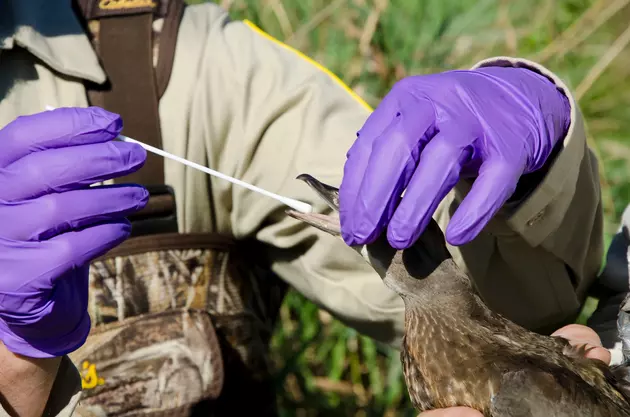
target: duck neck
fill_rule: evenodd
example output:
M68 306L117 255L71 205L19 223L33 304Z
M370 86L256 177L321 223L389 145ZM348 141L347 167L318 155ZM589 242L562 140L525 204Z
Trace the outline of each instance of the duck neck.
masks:
M468 275L459 269L452 258L443 261L429 274L424 278L416 278L409 273L405 275L400 273L394 274L387 274L385 278L385 284L400 295L406 306L407 310L413 310L416 314L442 315L463 320L471 320L480 315L486 317L488 309L477 294Z

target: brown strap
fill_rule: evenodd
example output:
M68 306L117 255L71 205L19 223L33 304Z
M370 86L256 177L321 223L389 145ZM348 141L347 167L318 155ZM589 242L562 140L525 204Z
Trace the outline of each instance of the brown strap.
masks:
M139 140L154 147L162 148L162 141L158 108L159 99L166 89L171 73L178 31L185 4L182 0L143 1L113 1L77 0L79 8L86 22L96 18L98 32L93 42L108 78L106 85L100 86L92 84L88 86L87 90L90 103L121 115L123 122L123 134ZM135 173L115 179L116 183L137 183L147 186L164 184L164 159L148 152L145 165ZM162 32L154 38L152 26L154 17L164 17ZM153 63L155 38L158 40L158 62L154 71Z
M98 50L106 74L110 83L109 89L100 90L96 88L88 92L91 103L121 115L123 122L123 134L139 140L147 144L158 148L162 148L161 133L159 123L157 86L154 78L152 42L153 33L152 28L153 16L150 12L135 15L108 17L100 20ZM149 185L160 185L164 183L164 171L163 158L148 152L145 165L135 173L115 179L115 183L128 182Z
M179 26L181 21L186 4L181 0L169 1L166 17L165 17L162 31L159 37L158 56L156 71L156 77L158 93L158 97L161 98L167 88L170 78L172 70Z

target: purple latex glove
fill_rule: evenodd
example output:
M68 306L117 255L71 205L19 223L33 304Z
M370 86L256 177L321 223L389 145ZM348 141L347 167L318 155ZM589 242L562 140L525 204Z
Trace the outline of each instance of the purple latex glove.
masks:
M144 164L146 153L141 146L113 140L123 127L120 117L98 108L64 108L16 119L0 131L0 294L0 338L10 351L30 357L50 357L63 355L80 347L87 337L91 323L87 311L89 262L125 240L130 235L130 225L125 216L143 207L148 199L148 192L139 185L88 187L92 184L133 172Z
M387 239L394 248L403 249L412 245L421 234L440 202L462 177L475 179L471 190L454 214L445 233L448 242L454 245L464 244L475 238L513 193L521 176L542 168L558 140L564 137L570 123L570 105L568 99L546 78L528 69L518 68L487 67L474 70L451 71L432 75L409 77L398 82L365 123L348 153L340 193L340 217L344 241L351 246L373 242L387 227ZM404 198L399 197L406 188Z

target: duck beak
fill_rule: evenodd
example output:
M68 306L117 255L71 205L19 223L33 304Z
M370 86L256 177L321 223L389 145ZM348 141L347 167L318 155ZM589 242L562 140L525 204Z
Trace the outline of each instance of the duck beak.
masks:
M287 210L286 213L290 216L328 233L334 236L341 236L340 219L335 215L329 215L314 213L303 213L293 210ZM337 214L339 210L339 189L320 182L310 175L306 174L301 174L296 178L307 183L327 204Z
M290 216L296 219L304 222L334 236L341 236L341 231L339 219L333 216L315 213L303 213L292 210L287 210L286 213Z
M339 212L339 189L323 183L308 174L301 174L296 178L307 183L327 204L331 208L337 213Z

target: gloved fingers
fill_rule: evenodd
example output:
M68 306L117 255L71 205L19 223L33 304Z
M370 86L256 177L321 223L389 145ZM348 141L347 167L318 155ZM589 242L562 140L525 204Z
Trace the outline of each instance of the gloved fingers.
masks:
M148 192L141 186L104 186L45 195L39 198L6 205L0 205L0 218L9 220L3 226L0 234L5 238L18 241L36 241L48 239L56 235L81 228L85 228L90 225L123 217L141 209L145 206L148 200Z
M122 128L122 121L120 116L97 107L88 108L62 108L31 115L19 117L0 130L0 143L2 143L2 151L0 155L0 168L3 168L29 154L48 149L105 142L113 139L119 134Z
M402 82L399 82L382 100L377 107L369 116L357 134L357 141L355 141L348 154L352 153L358 148L365 148L370 149L373 142L382 135L385 130L391 125L393 120L401 110L405 108L405 101L408 101L410 96L401 86ZM348 155L349 159L353 156Z
M131 230L130 222L124 218L120 218L91 226L83 229L67 232L40 243L43 248L42 254L46 254L51 265L56 267L51 269L46 279L51 286L70 269L82 267L117 246L129 237Z
M377 108L373 111L357 134L357 138L347 153L342 182L339 188L340 216L340 222L343 240L349 245L361 244L366 243L366 238L357 236L355 232L355 222L360 223L355 217L358 213L355 209L357 198L372 151L374 141L395 123L397 122L397 114L399 110L399 104L395 95L390 92L383 99Z
M12 240L0 236L0 268L5 279L0 280L0 295L15 294L21 293L26 297L32 299L33 305L41 304L41 298L48 296L44 293L52 289L55 281L65 276L70 272L86 265L96 258L104 254L128 238L131 232L131 224L126 218L119 218L95 224L88 227L63 233L46 240L37 242ZM6 296L2 301L0 310L9 311L22 311L20 305L8 306Z
M370 147L358 147L358 152L351 154L344 170L344 177L340 191L340 216L343 240L349 245L353 245L370 243L380 235L387 225L400 199L400 195L407 185L412 176L425 143L435 131L434 126L434 110L428 101L423 105L414 107L413 114L408 114L402 111L393 115L389 125L380 135L373 139Z
M140 145L117 141L48 150L31 154L15 162L5 169L0 170L0 201L15 201L36 198L45 194L54 192L58 193L84 187L92 184L128 174L137 170L143 165L146 158L146 152Z
M454 133L443 132L437 134L426 146L422 152L419 162L402 199L389 223L387 237L391 246L397 249L404 249L412 246L422 233L442 200L458 182L462 166L471 155L471 150L468 144L472 142L474 138L467 139L460 136L453 138Z
M53 334L69 334L77 324L73 318L82 317L86 310L88 301L89 281L89 263L87 265L67 271L58 281L54 288L54 295L49 291L53 288L46 288L42 291L32 291L37 288L37 283L32 283L28 286L17 291L0 291L0 318L7 324L25 327L20 332L22 337L29 339L36 339L45 336L45 332L49 331ZM51 315L52 309L62 315ZM42 324L35 329L29 325ZM60 322L59 317L64 317Z
M507 161L503 160L498 157L492 157L482 163L479 171L479 175L475 180L469 192L455 212L448 225L445 233L446 239L451 245L461 245L469 242L476 237L513 193L516 188L518 181L524 170L526 162L524 156L521 160Z

